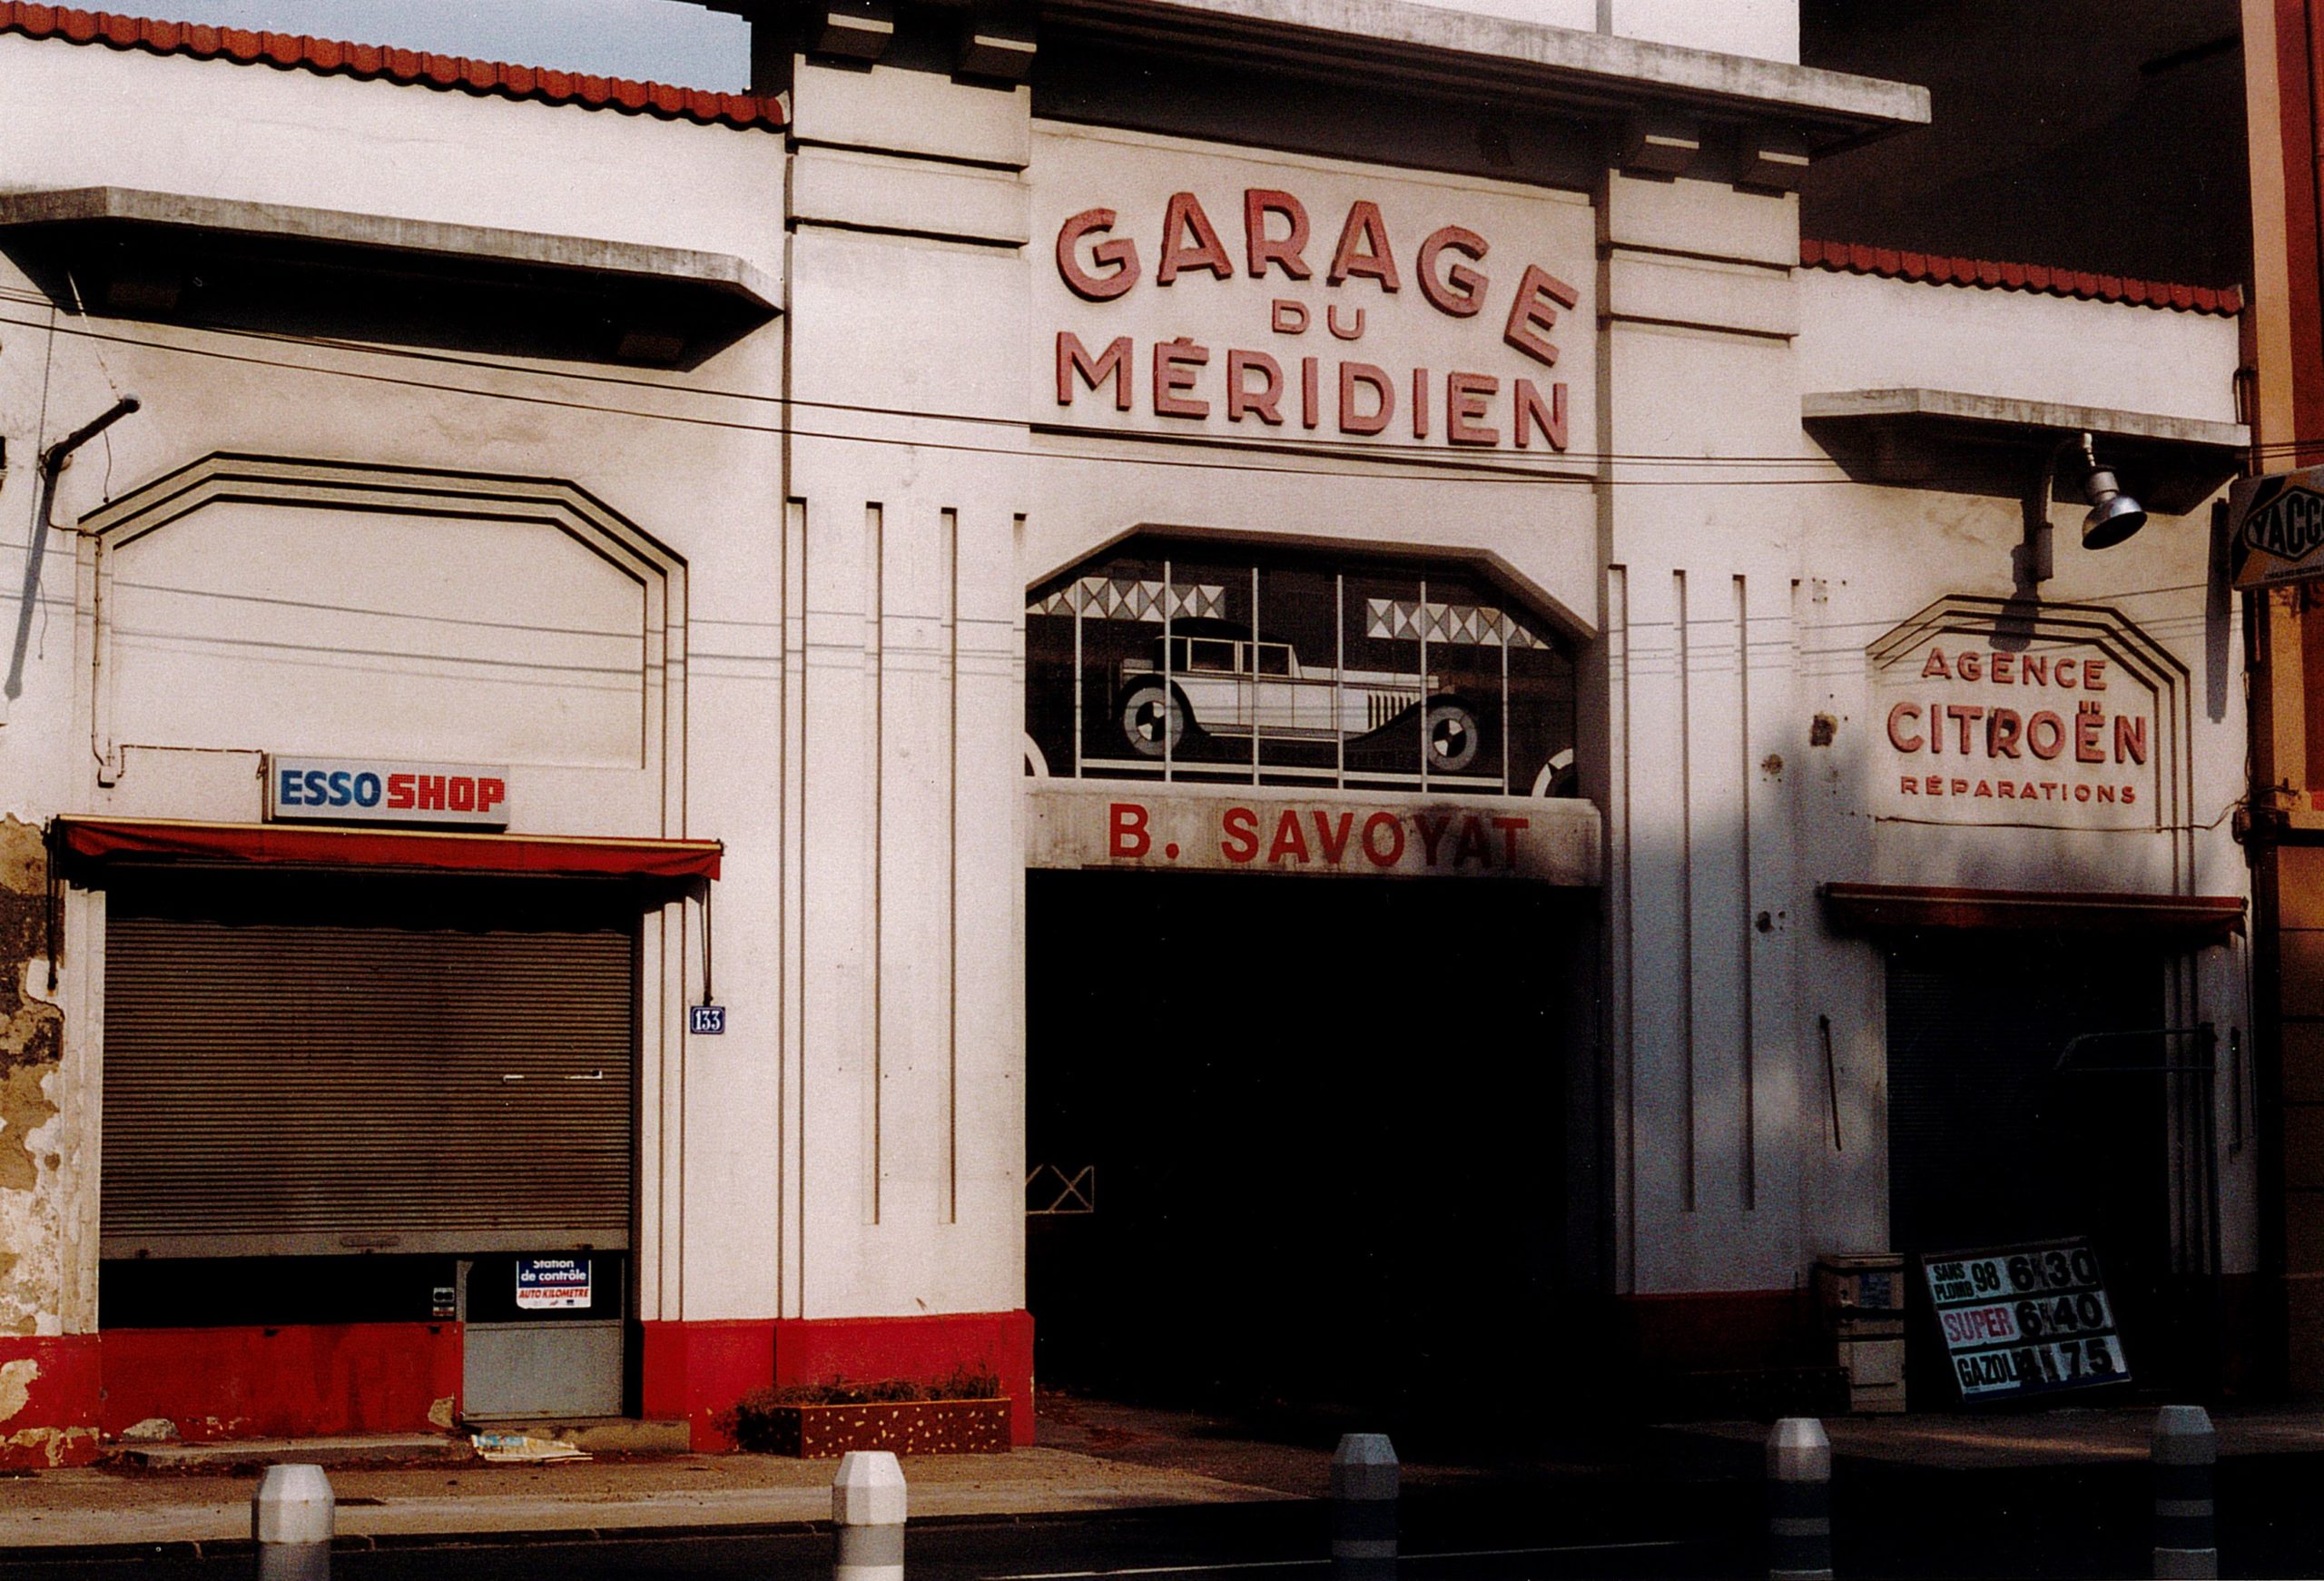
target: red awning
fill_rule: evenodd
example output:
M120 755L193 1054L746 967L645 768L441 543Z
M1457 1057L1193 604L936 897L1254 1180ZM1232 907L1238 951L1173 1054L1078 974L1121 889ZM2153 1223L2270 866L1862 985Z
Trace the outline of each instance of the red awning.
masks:
M2218 943L2243 930L2246 902L2238 896L2001 890L1831 883L1818 888L1827 914L1837 927L1866 933L1928 930L2036 930L2083 934L2174 935L2202 943Z
M586 875L665 879L717 878L724 847L720 841L631 840L418 830L322 827L59 816L54 823L61 850L72 855L95 861L199 860L333 867L386 867L496 874Z

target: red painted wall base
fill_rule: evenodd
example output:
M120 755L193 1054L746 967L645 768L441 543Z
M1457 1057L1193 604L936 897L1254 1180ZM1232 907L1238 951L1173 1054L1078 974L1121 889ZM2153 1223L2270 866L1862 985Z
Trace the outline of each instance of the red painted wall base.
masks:
M188 1442L252 1437L419 1431L448 1425L459 1407L462 1341L459 1325L448 1322L203 1329L118 1329L102 1333L104 1432L112 1435L149 1418L167 1418Z
M642 1323L642 1412L647 1418L685 1418L691 1425L691 1447L698 1451L724 1451L734 1447L719 1425L719 1418L744 1394L773 1383L775 1349L773 1319L696 1322L651 1321Z
M1033 1442L1031 1314L1019 1311L902 1318L652 1322L642 1324L642 1409L647 1418L684 1418L691 1424L693 1448L705 1452L734 1448L718 1420L742 1396L757 1388L850 1380L933 1382L960 1368L985 1368L998 1375L1011 1400L1011 1444L1024 1447Z
M1032 1316L1026 1309L1012 1311L902 1318L865 1318L779 1320L774 1327L774 1383L778 1386L822 1382L837 1378L863 1381L900 1378L923 1383L934 1381L961 1367L987 1369L998 1375L1012 1404L1010 1443L1024 1448L1034 1443Z
M101 1391L97 1339L94 1336L0 1337L0 1471L17 1471L89 1463L97 1458Z
M51 1339L0 1338L0 1471L87 1463L96 1457L100 1432L112 1437L147 1418L168 1418L185 1440L425 1430L447 1425L460 1408L461 1326L448 1322L125 1330ZM644 1414L688 1420L696 1450L732 1448L717 1420L743 1393L770 1385L893 1379L931 1383L963 1367L990 1369L1011 1399L1011 1444L1033 1442L1032 1317L1022 1310L929 1317L644 1323L638 1364Z

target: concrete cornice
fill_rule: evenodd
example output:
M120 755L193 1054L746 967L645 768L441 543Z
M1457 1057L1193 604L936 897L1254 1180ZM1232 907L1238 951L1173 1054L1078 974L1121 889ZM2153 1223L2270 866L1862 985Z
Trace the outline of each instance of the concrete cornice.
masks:
M2114 409L2098 408L1921 388L1810 392L1803 397L1803 419L1811 422L1914 420L1977 425L2054 437L2086 431L2097 436L2223 450L2238 450L2250 444L2250 429L2244 424Z
M1929 122L1931 99L1923 87L1804 66L1500 18L1399 0L1045 0L1040 13L1043 34L1076 35L1363 82L1595 112L1661 109L1741 122L1778 124L1804 134L1820 151Z
M466 262L479 261L653 282L678 282L741 301L772 314L780 308L781 285L747 261L731 255L626 242L177 193L105 186L0 193L0 232L29 227L109 222L187 228L212 232L307 241Z

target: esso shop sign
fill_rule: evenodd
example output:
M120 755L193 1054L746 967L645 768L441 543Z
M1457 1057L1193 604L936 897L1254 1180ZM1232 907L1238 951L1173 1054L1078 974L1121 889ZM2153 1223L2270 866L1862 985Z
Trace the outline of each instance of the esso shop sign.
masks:
M1229 158L1097 133L1056 133L1046 141L1036 185L1036 246L1043 250L1034 318L1037 412L1059 426L1278 443L1428 450L1552 462L1568 450L1589 450L1596 309L1584 299L1595 273L1593 222L1585 201L1451 178L1425 180L1334 163Z
M492 766L271 756L266 764L266 821L272 823L365 823L505 828L508 822L508 769Z

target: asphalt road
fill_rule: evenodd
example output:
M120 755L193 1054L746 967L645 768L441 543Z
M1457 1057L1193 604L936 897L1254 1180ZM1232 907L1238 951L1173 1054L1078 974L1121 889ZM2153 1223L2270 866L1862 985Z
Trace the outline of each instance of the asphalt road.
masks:
M2151 1575L2149 1482L2143 1463L1965 1471L1846 1460L1835 1480L1838 1576L1875 1581L1932 1581L1937 1577L2122 1577ZM1402 1514L1403 1581L1561 1581L1569 1577L1741 1577L1765 1574L1759 1548L1760 1488L1748 1481L1619 1482L1531 1489L1482 1477L1476 1487L1406 1497ZM906 1570L911 1581L1326 1581L1326 1516L1320 1505L1288 1503L1013 1520L924 1523L911 1528ZM832 1573L829 1531L796 1527L740 1534L580 1540L544 1538L340 1549L333 1556L333 1581L819 1581ZM2324 1456L2275 1455L2226 1462L2220 1472L2223 1575L2231 1577L2324 1576ZM180 1550L152 1558L47 1562L21 1552L0 1555L0 1581L131 1576L212 1581L252 1575L251 1553L231 1550L204 1556Z
M925 1524L910 1530L906 1565L910 1581L1324 1581L1328 1575L1325 1516L1317 1505L1281 1504L1208 1507L1108 1516ZM536 1581L547 1574L563 1581L811 1581L832 1575L832 1539L827 1531L574 1541L547 1539L339 1550L332 1556L331 1581ZM1708 1576L1734 1573L1701 1545L1665 1531L1528 1532L1508 1509L1474 1523L1441 1506L1415 1510L1406 1524L1400 1575L1409 1581L1497 1581L1502 1578ZM248 1551L230 1551L206 1557L181 1552L151 1558L48 1563L0 1555L0 1581L92 1581L129 1576L210 1581L250 1576L255 1567Z

